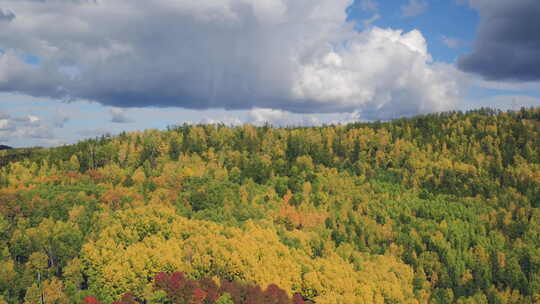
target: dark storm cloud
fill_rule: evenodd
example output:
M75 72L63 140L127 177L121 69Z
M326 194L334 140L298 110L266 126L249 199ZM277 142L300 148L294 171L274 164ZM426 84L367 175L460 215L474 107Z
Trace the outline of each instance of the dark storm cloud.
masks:
M458 65L463 71L477 73L490 80L505 80L528 81L540 80L540 0L511 0L476 1L472 0L471 5L479 10L481 18L473 51L469 54L462 56L459 60Z
M350 0L210 0L184 1L146 0L85 1L80 0L10 0L8 9L17 13L17 17L0 31L0 48L6 51L0 58L0 91L70 100L85 99L118 108L141 107L179 107L193 109L236 109L269 108L298 113L373 111L375 116L384 117L405 112L421 113L448 110L459 100L461 89L459 79L443 64L434 63L427 50L427 42L418 30L408 32L373 27L361 32L354 31L354 24L346 22L346 9L354 2ZM110 119L118 123L131 121L117 112ZM23 59L29 54L39 57L39 64L30 64ZM375 1L365 1L365 9L376 10Z

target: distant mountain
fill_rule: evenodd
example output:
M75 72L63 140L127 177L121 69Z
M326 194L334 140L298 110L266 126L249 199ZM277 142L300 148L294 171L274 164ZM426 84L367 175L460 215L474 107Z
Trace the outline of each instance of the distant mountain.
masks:
M12 147L4 145L0 145L0 150L9 150L13 149Z

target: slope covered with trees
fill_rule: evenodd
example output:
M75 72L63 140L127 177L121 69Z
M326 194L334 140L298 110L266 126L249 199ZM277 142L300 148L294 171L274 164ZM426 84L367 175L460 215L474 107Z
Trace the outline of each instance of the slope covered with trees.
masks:
M164 131L151 130L84 141L78 144L14 156L6 151L0 158L0 303L297 303L540 303L540 109L505 112L483 109L466 113L452 112L392 121L306 128L228 127L220 125L176 126Z

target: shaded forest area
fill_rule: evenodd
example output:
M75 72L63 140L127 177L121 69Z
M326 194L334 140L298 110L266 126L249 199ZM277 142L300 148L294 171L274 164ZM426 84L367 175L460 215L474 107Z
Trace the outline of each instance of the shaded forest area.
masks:
M450 112L384 122L301 128L207 125L170 127L167 131L150 130L83 141L75 145L31 151L25 154L9 150L0 153L0 303L51 303L311 303L540 303L540 108L509 112L484 109L467 112Z

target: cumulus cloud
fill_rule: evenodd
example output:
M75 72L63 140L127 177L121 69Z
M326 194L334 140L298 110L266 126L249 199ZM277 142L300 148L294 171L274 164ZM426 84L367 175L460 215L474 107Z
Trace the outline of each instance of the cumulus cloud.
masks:
M483 98L479 98L468 100L464 100L463 104L461 108L466 110L483 107L487 107L494 108L502 110L512 110L516 111L522 108L536 107L540 106L540 98L524 95L497 95Z
M461 86L451 66L442 64L430 65L431 57L427 51L426 41L419 31L404 32L374 28L359 35L359 40L316 57L308 64L304 65L292 90L298 99L308 100L318 108L331 113L330 109L339 109L343 112L356 109L362 112L364 117L371 119L378 118L385 119L393 117L445 110L451 108L456 101Z
M424 0L409 0L407 4L403 5L401 8L403 17L414 17L418 16L422 14L426 11L428 7L428 3Z
M280 110L269 109L263 108L257 108L250 111L247 118L247 123L255 125L260 126L268 124L274 126L280 127L295 126L313 126L320 125L321 121L313 115L301 115L295 114Z
M228 126L238 126L243 124L243 123L239 118L235 117L232 117L228 116L230 117L215 118L207 117L203 117L205 118L201 119L200 124L210 124L208 125L222 124Z
M111 122L116 123L129 123L133 122L133 120L127 116L126 110L121 108L113 108L109 110L109 112L111 116Z
M14 126L12 122L8 119L6 118L2 118L4 119L0 119L0 132L14 131Z
M535 81L540 80L540 38L538 34L540 30L540 2L535 0L468 0L469 4L480 13L481 21L477 31L477 35L472 53L462 56L459 60L458 65L463 71L476 73L490 80L504 80Z
M34 115L18 116L11 116L4 113L0 113L0 137L1 141L6 142L18 138L23 138L45 140L49 140L54 138L54 134L50 125L43 121L38 117Z
M0 9L0 22L5 21L12 21L16 17L14 13L8 10L6 10Z
M277 125L286 125L291 124L290 114L284 111L271 109L267 109L257 108L259 109L254 109L249 113L248 118L248 122L255 125L262 125L266 124Z
M460 95L459 81L449 71L451 67L433 62L427 51L426 42L419 31L405 32L373 27L361 32L355 31L354 24L346 22L346 10L353 0L209 0L185 1L147 0L83 1L51 0L44 3L28 1L11 1L9 9L18 16L0 30L0 48L7 50L0 58L0 91L21 92L32 95L68 99L87 99L118 108L155 106L200 109L218 108L235 109L269 108L298 113L359 111L377 118L450 109ZM20 55L36 55L41 59L38 66L25 63ZM366 9L376 11L376 1L363 0Z

